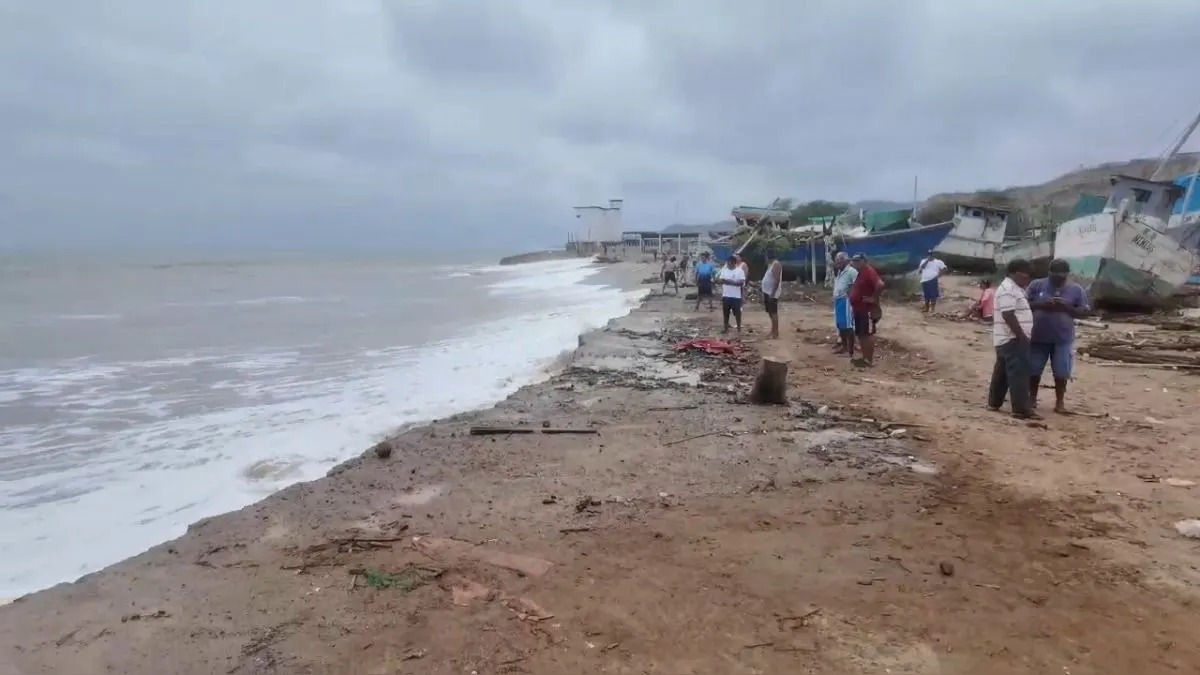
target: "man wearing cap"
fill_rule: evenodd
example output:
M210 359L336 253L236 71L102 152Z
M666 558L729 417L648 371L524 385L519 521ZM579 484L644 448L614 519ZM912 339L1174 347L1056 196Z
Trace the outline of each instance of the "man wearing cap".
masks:
M1049 264L1049 277L1032 281L1027 288L1027 297L1034 318L1030 337L1030 391L1031 407L1036 407L1041 376L1048 362L1053 375L1056 401L1054 412L1067 413L1065 398L1067 384L1071 377L1074 363L1075 319L1085 317L1090 311L1087 295L1082 286L1068 281L1070 271L1069 262L1057 258Z
M860 253L852 256L851 263L857 271L857 275L850 288L849 299L854 320L854 332L862 351L862 357L851 361L855 366L865 367L873 365L875 342L875 328L882 314L879 303L881 294L884 288L884 282L873 267L869 265L865 255Z
M941 275L947 267L944 262L937 258L933 250L929 250L926 256L921 262L918 268L924 303L923 312L928 313L934 313L940 295L939 280Z

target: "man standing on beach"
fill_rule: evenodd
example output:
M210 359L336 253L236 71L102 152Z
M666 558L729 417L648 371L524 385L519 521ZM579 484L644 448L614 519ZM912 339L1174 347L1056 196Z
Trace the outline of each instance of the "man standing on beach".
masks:
M730 326L730 319L731 313L736 321L737 331L741 333L742 321L742 306L743 290L746 278L742 269L737 263L736 256L731 256L727 261L727 265L718 272L717 281L722 287L723 333L728 333Z
M934 313L940 294L939 280L942 273L947 269L945 263L936 257L933 250L929 250L926 257L921 262L918 269L924 302L923 313Z
M1054 411L1066 414L1065 395L1073 370L1075 331L1074 319L1085 317L1090 311L1086 291L1080 285L1067 281L1070 271L1069 262L1056 258L1049 264L1049 278L1032 281L1028 286L1027 295L1033 315L1033 324L1030 336L1030 407L1036 409L1041 377L1048 362L1053 375L1056 401Z
M697 295L695 309L698 312L702 298L707 298L709 312L713 311L713 298L714 294L713 289L714 278L716 274L716 267L710 262L710 255L707 251L700 254L700 262L696 265L695 272L695 278L697 289Z
M865 255L860 253L852 256L851 263L858 272L851 286L848 296L854 320L854 332L862 351L862 357L851 361L855 366L864 367L872 366L875 350L875 330L878 322L881 318L880 297L884 288L884 283L874 268L869 264Z
M673 255L668 261L665 256L661 268L661 275L663 279L661 293L665 296L665 291L668 283L673 284L675 295L678 295L678 284L676 266L676 260Z
M778 317L779 301L782 290L782 265L777 258L777 254L772 251L767 251L767 268L761 283L761 288L766 312L769 316L771 328L768 339L779 339L779 321Z
M1031 406L1030 391L1029 336L1033 326L1033 315L1025 290L1030 282L1032 267L1028 260L1016 259L1008 263L1005 279L999 284L994 297L993 343L996 357L989 386L987 408L997 412L1004 402L1006 395L1010 398L1013 417L1027 419L1039 419Z
M854 318L849 299L850 289L857 277L857 269L850 264L850 260L846 253L838 252L834 258L834 267L836 271L833 284L833 305L835 325L839 338L839 347L834 353L846 354L853 358L855 341Z

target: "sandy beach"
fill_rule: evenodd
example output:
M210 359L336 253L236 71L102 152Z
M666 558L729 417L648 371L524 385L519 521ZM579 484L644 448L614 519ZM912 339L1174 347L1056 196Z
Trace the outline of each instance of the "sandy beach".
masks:
M0 610L0 650L11 673L249 674L634 673L1190 673L1200 661L1200 628L1196 628L1197 542L1176 534L1173 522L1197 517L1198 443L1190 433L1198 380L1178 370L1102 367L1084 360L1068 401L1090 415L1054 416L1034 427L983 409L992 353L985 327L921 315L916 305L888 304L877 367L859 372L831 353L829 308L820 293L783 303L783 339L764 341L766 316L751 304L739 356L674 352L678 341L717 333L720 318L676 297L653 295L635 312L585 336L565 372L517 393L490 410L451 417L406 432L313 482L295 485L242 510L195 523L186 535L83 579L19 599ZM764 354L789 360L789 406L752 406L744 397ZM517 428L531 433L470 434L477 426Z

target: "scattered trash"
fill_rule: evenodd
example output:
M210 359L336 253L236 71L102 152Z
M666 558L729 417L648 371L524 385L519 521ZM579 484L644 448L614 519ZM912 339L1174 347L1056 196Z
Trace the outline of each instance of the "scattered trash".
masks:
M901 438L907 435L907 429L902 428L898 428L891 431L888 435L892 438Z
M421 659L427 654L427 650L421 649L419 650L412 650L404 654L401 658L402 661L407 661Z
M1196 486L1196 482L1191 480L1175 478L1166 478L1161 481L1169 486L1176 487L1188 488Z
M349 571L352 577L351 588L355 587L359 576L363 577L368 587L379 589L388 589L395 588L407 593L412 591L430 581L437 579L443 574L443 570L410 565L399 572L391 573L368 569L357 569Z
M134 614L122 616L121 621L123 624L131 621L139 621L145 619L153 619L166 618L170 616L170 614L164 610L160 609L151 613L141 614Z
M586 495L577 500L574 508L576 512L581 512L601 505L601 501L594 499L591 495Z
M1147 423L1154 424L1162 424L1162 421L1150 416L1147 416L1144 418Z
M943 561L939 563L939 570L942 575L948 577L954 576L955 572L955 568L952 562L947 561Z
M740 346L735 343L713 338L695 338L678 343L675 347L675 351L679 352L683 351L696 350L713 355L738 355L741 351Z
M463 560L474 560L520 573L527 576L542 576L553 567L553 563L544 559L498 551L457 539L418 536L412 538L412 546L419 552L434 559Z

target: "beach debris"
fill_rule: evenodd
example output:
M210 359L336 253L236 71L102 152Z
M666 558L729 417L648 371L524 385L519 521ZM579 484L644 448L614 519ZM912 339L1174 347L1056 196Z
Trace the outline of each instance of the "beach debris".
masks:
M1167 485L1174 487L1189 488L1198 485L1195 481L1177 478L1166 478L1161 481Z
M589 526L579 526L577 527L572 527L560 528L559 532L563 534L583 533L592 531L594 529Z
M423 649L416 650L410 650L403 655L400 660L403 661L417 660L422 658L427 655L427 650Z
M678 352L693 350L701 351L708 354L715 355L738 355L741 351L741 347L737 344L714 338L694 338L676 344L674 350Z
M523 434L533 434L539 432L545 434L598 434L600 430L593 428L553 428L545 426L539 430L531 427L500 427L472 426L469 431L470 435L479 436Z
M723 428L722 430L712 431L694 435L672 441L666 442L662 445L667 446L675 445L689 441L716 435L727 435L732 437L735 434Z
M122 616L120 621L123 623L142 620L166 618L172 616L167 612L161 609L148 613L138 613Z
M542 499L542 504L547 505L553 505L558 503L558 497L554 493Z
M476 436L489 435L529 434L535 433L536 429L525 427L498 427L472 426L469 430L470 435Z
M282 565L280 569L296 571L303 574L308 568L339 565L339 556L374 550L390 548L394 543L405 540L404 536L374 537L354 536L342 537L309 546L301 551L302 562L298 564ZM396 533L402 533L408 529L408 523L393 523Z
M758 404L787 405L787 398L786 391L787 385L788 361L771 357L764 357L761 362L761 368L749 396L751 401Z
M429 557L450 562L472 560L513 571L526 576L537 577L543 575L553 567L553 563L544 559L499 551L460 540L440 537L417 536L412 538L412 544L415 550Z
M373 452L379 459L387 459L391 457L394 449L392 441L389 439L381 441L371 448Z
M1200 539L1200 519L1185 519L1175 523L1175 528L1182 536L1195 539Z
M577 500L574 507L576 512L581 512L601 505L601 501L598 500L589 495L585 495Z
M952 562L948 561L943 561L939 563L939 570L942 575L948 577L954 576L955 572L955 567Z
M435 580L443 574L444 570L413 565L409 565L399 572L391 573L368 569L356 569L350 570L352 589L356 586L358 577L363 577L368 587L379 589L388 589L395 588L407 593L412 591L430 581Z
M892 429L887 435L892 438L901 438L908 434L907 429L903 428Z

